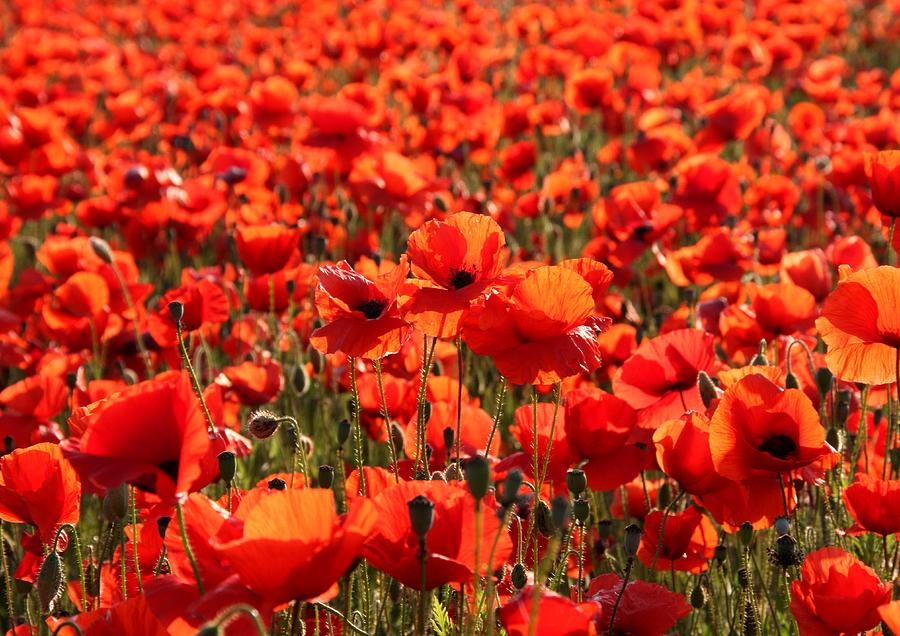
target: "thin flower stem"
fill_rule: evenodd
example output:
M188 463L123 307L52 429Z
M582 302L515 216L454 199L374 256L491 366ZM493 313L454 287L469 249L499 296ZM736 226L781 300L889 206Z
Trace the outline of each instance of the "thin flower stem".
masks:
M124 522L117 524L119 526L120 540L120 548L121 552L120 556L121 578L121 589L123 599L127 600L128 596L127 591L127 557L126 550L127 540L125 532L125 523Z
M685 493L685 491L681 490L665 509L660 525L657 543L653 558L649 570L654 571L663 544L665 527L669 516L674 508L681 499Z
M79 580L82 593L82 611L88 611L87 596L87 590L85 573L80 540L76 527L72 524L62 524L58 529L54 538L53 549L56 546L62 531L70 532L73 536L78 566Z
M176 321L176 333L181 352L183 365L188 372L190 376L195 393L198 398L209 428L209 432L216 434L216 428L206 402L197 376L190 359L183 336L181 321Z
M143 589L141 577L141 573L139 557L137 519L135 490L134 486L131 486L131 513L132 535L133 559L139 593L143 593Z
M437 341L437 338L433 338L430 350L428 347L428 337L424 335L423 352L423 364L421 378L421 383L417 406L417 433L415 467L415 471L419 472L421 463L421 470L426 473L428 472L428 460L426 450L426 430L427 422L425 422L425 404L427 392L427 381L432 363Z
M201 595L205 593L205 588L203 584L199 568L188 537L184 520L183 510L180 502L176 502L176 512L183 546L187 557L190 563L198 589Z
M464 366L464 355L462 338L458 335L456 339L458 375L457 400L457 417L455 443L456 447L456 461L461 472L461 431L463 384L465 367Z
M622 585L616 598L611 615L608 631L610 634L614 634L614 626L617 612L626 588L630 578L634 563L634 557L628 557L624 574Z
M479 594L481 578L480 567L480 551L482 536L482 512L480 499L475 501L475 509L474 530L475 534L474 559L473 597L476 607L478 607L479 601ZM466 633L474 633L478 614L477 613L470 615L466 631ZM488 564L488 570L490 570L490 564Z
M123 295L127 307L132 316L131 322L133 327L137 347L141 358L144 364L147 378L153 377L153 369L150 357L142 339L138 323L138 315L125 279L114 259L111 259L110 264L112 270Z
M366 482L363 463L363 441L360 420L360 408L358 388L357 384L355 358L350 357L349 361L351 377L351 382L354 437L354 458L359 477L358 494L364 496L367 494Z
M560 407L561 403L561 383L557 382L555 386L555 397L554 408L548 440L547 447L545 451L543 464L536 487L539 494L546 479L549 467L552 445ZM537 448L538 444L535 430L535 438L534 440L535 448Z
M15 626L15 616L14 597L13 597L10 567L6 552L6 544L4 536L5 521L0 520L0 560L2 564L4 580L5 593L8 616L11 626Z
M417 635L421 636L426 633L426 620L427 576L427 553L425 536L419 538L418 558L420 562L420 595L416 631Z
M487 604L486 618L488 627L487 632L488 636L492 636L494 632L494 621L492 620L495 590L494 576L487 576L488 580L485 593L483 597ZM509 521L509 515L511 508L505 508L493 540L492 544L488 557L488 564L494 563L494 557L500 536L506 532ZM481 613L482 607L481 602L476 600L476 615Z
M302 439L302 431L298 420L291 416L281 416L275 420L277 424L286 423L292 427L294 438L294 454L291 467L291 480L290 487L294 488L294 476L298 463L304 478L305 486L310 487L310 480L306 458L306 454L303 450L301 441Z
M394 444L389 415L387 401L385 395L381 360L374 360L377 382L379 391L387 441L394 477L395 483L399 483L399 470L396 450Z
M65 620L58 624L50 636L56 636L60 633L63 628L69 628L73 630L78 636L83 636L83 632L78 624L71 620Z
M345 618L343 614L338 610L324 603L317 602L313 604L315 609L321 609L333 615L342 621L349 627L351 631L362 636L369 636L369 632L361 628Z
M485 449L485 456L490 457L490 450L493 440L498 429L500 420L502 416L503 408L507 390L507 383L506 378L502 377L496 400L495 414L494 415L492 426Z
M259 636L266 636L266 628L258 611L249 605L245 604L238 604L230 607L221 613L206 626L221 628L225 626L239 614L243 614L249 617L253 621L256 631Z
M785 486L782 472L778 472L779 489L783 505L784 514L785 518L790 518L790 512L787 497L785 490Z

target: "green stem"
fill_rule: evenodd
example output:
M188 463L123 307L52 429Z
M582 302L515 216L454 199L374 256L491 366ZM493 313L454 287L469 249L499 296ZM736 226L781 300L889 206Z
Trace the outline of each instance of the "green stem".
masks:
M6 552L6 544L4 534L4 522L0 519L0 560L2 563L8 617L12 627L15 625L15 614L14 599L12 589L10 566Z
M211 433L216 433L216 427L206 403L199 381L192 364L187 350L183 336L181 323L179 320L176 324L176 333L180 348L183 364L190 376L195 393L198 398L209 428Z
M139 593L143 593L141 574L141 570L139 560L138 535L135 491L134 486L131 486L131 511L132 537L133 557L135 572Z
M381 360L374 360L374 364L381 403L382 411L382 416L384 420L388 447L394 475L395 483L399 483L399 470L396 450L394 444L387 403L385 395Z
M112 269L123 295L127 307L133 316L131 321L133 328L137 346L141 357L144 364L147 378L152 377L153 371L151 359L142 339L138 323L138 315L126 282L121 272L113 258L110 263Z
M349 360L351 376L351 384L353 409L354 439L354 448L355 462L359 477L358 494L362 496L366 496L367 492L363 461L363 440L360 419L360 406L356 374L355 358L350 357Z
M198 565L189 541L184 520L183 510L180 502L176 502L176 508L177 518L179 525L182 542L187 557L190 563L200 594L203 595L205 591Z
M82 552L79 535L76 528L73 524L62 524L57 530L52 549L57 545L61 533L63 530L72 534L76 553L76 558L78 565L79 580L82 592L82 611L88 612L87 595L87 587Z
M267 636L266 629L259 612L254 608L246 604L237 604L227 609L205 626L207 627L218 628L223 627L238 614L243 614L249 617L253 622L258 636Z

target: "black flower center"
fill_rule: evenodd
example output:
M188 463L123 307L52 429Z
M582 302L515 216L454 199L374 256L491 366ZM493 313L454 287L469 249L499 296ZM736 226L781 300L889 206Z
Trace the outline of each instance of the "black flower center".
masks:
M374 299L370 299L356 306L355 309L361 312L368 319L373 320L380 317L384 309L385 305L384 301Z
M765 452L778 459L784 460L796 450L797 446L794 440L790 437L784 434L776 434L767 438L758 446L758 450Z
M171 478L173 482L177 482L179 467L179 462L177 459L162 461L157 467L164 473Z
M450 281L451 286L455 289L461 289L471 284L475 281L475 273L464 269L454 271Z

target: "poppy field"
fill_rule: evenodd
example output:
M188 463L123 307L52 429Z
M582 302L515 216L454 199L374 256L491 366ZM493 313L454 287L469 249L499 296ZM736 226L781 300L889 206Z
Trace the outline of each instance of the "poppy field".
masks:
M362 636L795 635L900 634L900 139L900 2L896 0L565 0L560 2L392 0L10 0L0 5L0 621L10 636Z

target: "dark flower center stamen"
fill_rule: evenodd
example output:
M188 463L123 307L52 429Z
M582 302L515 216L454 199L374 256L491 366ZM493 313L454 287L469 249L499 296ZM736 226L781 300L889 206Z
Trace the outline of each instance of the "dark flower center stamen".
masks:
M174 481L177 481L179 468L179 462L176 458L175 460L168 460L161 462L158 466L159 469L168 476Z
M383 300L371 299L355 306L355 310L359 311L364 314L365 317L370 320L379 318L384 310L385 304Z
M475 273L464 269L454 271L450 281L451 286L455 289L461 289L471 284L475 281Z
M796 450L797 446L794 440L790 437L784 434L776 434L767 438L759 445L758 450L765 452L778 459L784 460L792 453Z

